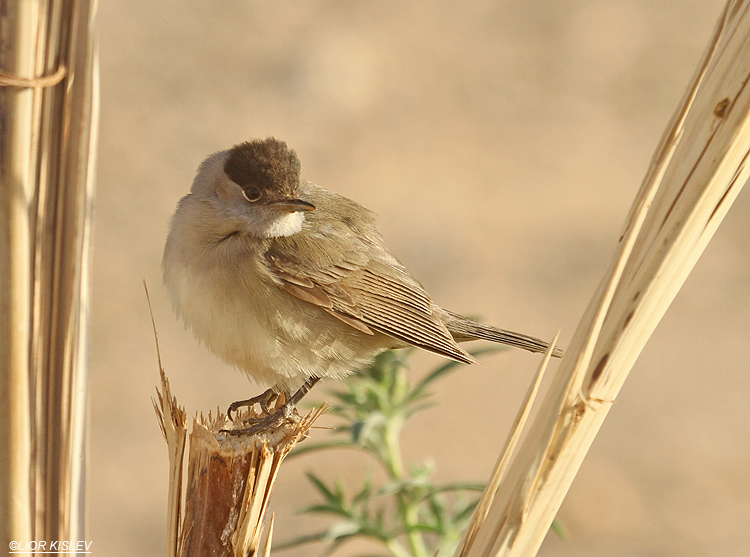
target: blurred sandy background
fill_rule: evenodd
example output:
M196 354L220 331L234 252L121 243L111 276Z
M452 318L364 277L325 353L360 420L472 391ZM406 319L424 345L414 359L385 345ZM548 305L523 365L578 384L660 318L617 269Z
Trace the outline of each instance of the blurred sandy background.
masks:
M443 306L482 316L491 323L549 338L560 328L566 345L612 254L620 228L657 142L696 65L723 5L720 0L403 1L269 1L107 0L100 3L102 122L95 238L91 357L90 535L97 555L138 556L163 554L167 458L151 405L158 369L141 278L149 281L165 366L174 390L191 415L261 391L202 349L173 317L160 276L160 260L168 219L205 155L251 138L272 135L287 141L299 153L305 177L376 210L389 245ZM745 556L750 543L750 379L746 354L750 325L750 192L743 193L642 355L559 513L572 538L564 543L551 534L540 552L546 556ZM486 479L539 358L516 352L499 354L444 380L437 393L441 405L417 417L405 432L407 461L435 460L440 481ZM340 451L290 462L283 470L273 502L277 541L313 531L325 523L294 512L317 501L303 471L313 468L326 478L361 475L366 462ZM414 361L415 378L437 365L441 359L427 354ZM337 555L355 555L375 548L346 545ZM320 555L321 545L278 555ZM325 384L311 398L325 400Z

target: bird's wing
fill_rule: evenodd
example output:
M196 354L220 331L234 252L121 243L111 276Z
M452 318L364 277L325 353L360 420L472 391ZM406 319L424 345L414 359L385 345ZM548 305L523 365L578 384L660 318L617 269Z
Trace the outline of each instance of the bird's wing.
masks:
M291 295L321 308L345 323L367 334L377 331L416 346L465 363L474 363L474 359L459 347L443 323L433 310L433 305L426 291L381 244L378 238L370 238L352 233L342 234L335 228L319 231L308 228L297 234L273 239L265 253L265 262L272 277Z

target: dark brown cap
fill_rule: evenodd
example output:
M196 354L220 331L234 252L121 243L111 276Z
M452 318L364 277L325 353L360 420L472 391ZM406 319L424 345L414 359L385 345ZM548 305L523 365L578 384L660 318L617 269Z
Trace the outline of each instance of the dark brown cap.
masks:
M262 203L270 203L284 199L293 199L298 197L300 182L300 163L295 152L289 149L285 142L270 137L262 140L254 140L236 145L231 149L224 165L224 169L228 177L245 191L246 197L252 201L258 200Z

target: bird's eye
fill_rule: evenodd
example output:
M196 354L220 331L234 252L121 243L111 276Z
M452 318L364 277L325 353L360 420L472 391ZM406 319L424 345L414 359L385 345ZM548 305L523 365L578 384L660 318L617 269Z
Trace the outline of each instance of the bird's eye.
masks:
M259 189L254 187L250 187L242 190L243 195L247 201L253 203L258 201L262 196L262 194Z

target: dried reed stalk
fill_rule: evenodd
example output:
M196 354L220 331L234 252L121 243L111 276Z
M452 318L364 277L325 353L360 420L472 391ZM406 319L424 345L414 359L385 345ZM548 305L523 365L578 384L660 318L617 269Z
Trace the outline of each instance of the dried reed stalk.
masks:
M0 144L0 309L0 493L0 546L8 547L8 540L84 540L84 487L86 396L85 357L91 205L98 111L98 97L93 37L94 3L42 0L35 2L5 2L0 13L0 113L2 117Z
M750 81L750 1L731 1L726 5L694 79L663 137L627 220L614 259L592 300L563 359L543 405L499 489L483 521L479 515L458 555L470 557L502 555L523 557L536 554L590 446L637 357L749 176L747 161L750 148Z
M169 448L170 468L167 557L198 557L207 555L226 557L270 556L273 521L271 517L267 533L263 539L264 522L270 499L281 463L297 442L305 437L313 423L327 409L325 405L303 417L295 414L280 426L252 435L234 435L221 430L242 428L244 419L258 416L252 411L242 413L231 423L221 412L214 418L201 415L194 418L190 441L185 492L184 519L180 524L183 484L183 459L187 431L184 409L180 408L171 393L165 374L161 371L161 391L157 390L158 401L154 401L158 419Z

